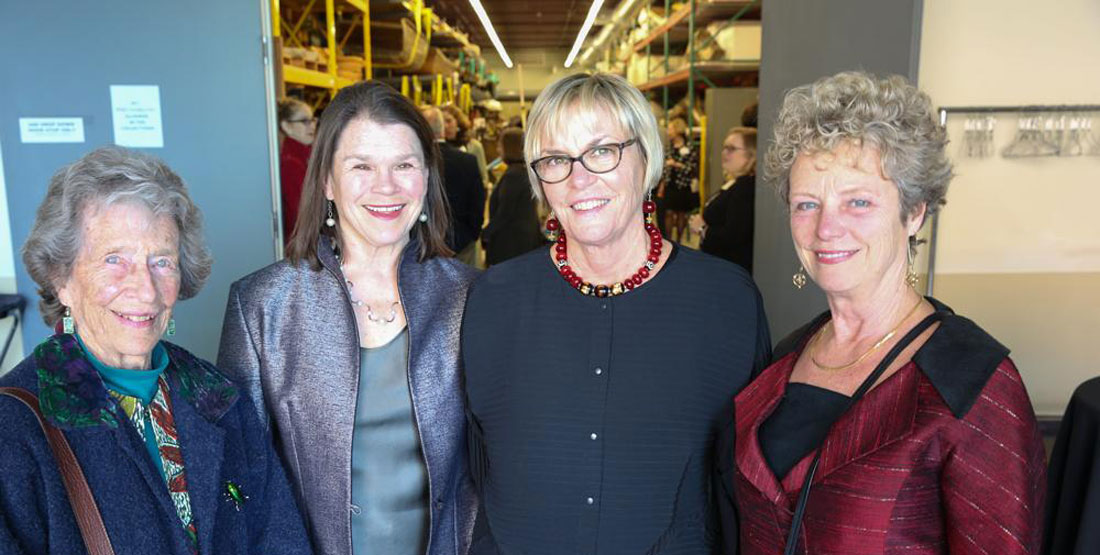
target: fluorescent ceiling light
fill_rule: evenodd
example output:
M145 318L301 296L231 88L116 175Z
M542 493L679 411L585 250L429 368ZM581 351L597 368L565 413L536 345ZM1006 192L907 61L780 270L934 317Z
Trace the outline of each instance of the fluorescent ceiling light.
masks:
M507 68L512 68L513 64L505 49L500 41L498 36L488 16L479 0L468 0L479 18L493 45Z
M569 68L572 64L585 40L588 33L603 3L603 0L594 0L589 10L585 20L581 28L570 52L564 64L564 68Z

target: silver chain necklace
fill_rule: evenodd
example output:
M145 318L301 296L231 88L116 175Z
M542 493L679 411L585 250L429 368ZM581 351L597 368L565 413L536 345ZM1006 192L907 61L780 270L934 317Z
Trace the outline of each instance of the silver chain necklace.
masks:
M385 318L376 316L369 304L355 298L353 291L354 286L352 281L348 280L344 271L344 265L340 263L340 268L341 274L347 287L351 304L357 307L365 307L367 312L367 319L371 322L383 325L389 324L395 321L397 317L396 309L400 305L400 301L393 302L390 308L390 312L389 316Z

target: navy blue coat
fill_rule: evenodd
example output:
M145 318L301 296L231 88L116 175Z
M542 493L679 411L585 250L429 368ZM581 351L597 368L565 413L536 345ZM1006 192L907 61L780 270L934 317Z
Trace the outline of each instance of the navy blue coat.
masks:
M282 554L311 552L302 522L283 469L251 403L213 366L166 342L171 363L166 371L172 412L180 443L200 554L252 553ZM38 395L45 418L64 432L93 492L116 554L191 554L192 550L162 477L137 433L71 335L55 335L37 347L35 352L0 380L0 386L23 387ZM86 552L53 455L31 410L13 398L0 395L0 553L75 554ZM239 508L225 495L227 481L237 485L248 498Z

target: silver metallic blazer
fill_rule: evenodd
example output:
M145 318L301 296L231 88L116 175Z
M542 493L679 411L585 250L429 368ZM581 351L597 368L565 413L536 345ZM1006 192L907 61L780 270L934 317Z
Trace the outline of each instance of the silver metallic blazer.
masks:
M324 269L313 272L305 262L297 267L284 260L243 278L231 286L218 357L218 367L252 395L263 422L268 424L287 469L315 549L324 554L351 554L351 473L352 441L360 365L360 349L356 322L339 266L327 238L322 238L317 250ZM403 252L398 272L399 292L409 328L408 376L413 408L428 472L430 507L429 555L465 555L469 544L477 500L468 472L465 437L465 398L460 366L459 334L467 290L477 271L452 259L436 258L417 262L418 245L412 241Z

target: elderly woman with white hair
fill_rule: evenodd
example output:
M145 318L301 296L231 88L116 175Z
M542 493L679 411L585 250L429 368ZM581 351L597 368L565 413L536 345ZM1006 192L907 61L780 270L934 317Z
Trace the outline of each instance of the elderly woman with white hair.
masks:
M617 75L577 74L563 78L542 91L529 114L525 150L534 191L554 212L547 226L558 235L553 245L493 266L472 286L465 314L462 349L467 385L472 469L482 500L470 553L708 553L720 550L711 490L712 443L730 417L732 397L767 360L771 347L758 291L740 266L666 242L652 221L653 202L646 197L660 178L664 158L657 124L642 94Z
M52 179L23 252L23 260L41 295L40 309L45 322L58 330L0 381L6 395L0 400L0 552L45 554L108 553L212 554L217 553L309 553L310 549L304 526L279 460L249 398L211 364L160 337L175 334L174 308L177 301L197 295L211 270L211 258L203 239L201 216L178 175L155 157L115 147L104 147L61 169Z
M740 552L748 555L790 553L982 553L1015 554L1038 553L1045 484L1044 450L1024 384L1005 347L975 324L934 299L918 294L912 261L917 233L927 217L942 205L952 173L945 151L946 133L933 117L930 98L900 77L882 78L850 71L789 91L777 120L774 143L766 156L766 174L788 206L794 248L802 267L793 279L800 289L810 277L823 289L830 308L776 346L776 361L735 398L735 431L720 452L734 454L724 474L740 520Z

